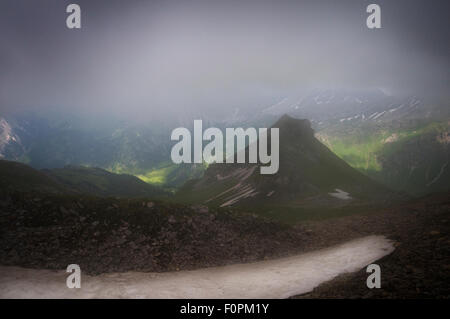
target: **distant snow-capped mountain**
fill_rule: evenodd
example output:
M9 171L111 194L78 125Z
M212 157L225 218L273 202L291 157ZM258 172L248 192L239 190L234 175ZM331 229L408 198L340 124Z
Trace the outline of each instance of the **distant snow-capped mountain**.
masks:
M23 155L24 149L20 137L16 134L16 130L14 129L14 125L10 123L4 118L0 118L0 158L6 158L6 157L14 159L19 157Z
M308 118L318 130L331 124L350 122L362 122L366 121L375 122L385 122L399 119L435 117L440 118L443 112L448 114L448 110L444 108L435 107L426 103L423 99L414 96L408 97L400 97L391 95L380 89L374 90L355 91L341 90L314 90L305 94L294 96L285 97L276 103L262 110L263 114L278 116L284 114L288 114L297 118Z

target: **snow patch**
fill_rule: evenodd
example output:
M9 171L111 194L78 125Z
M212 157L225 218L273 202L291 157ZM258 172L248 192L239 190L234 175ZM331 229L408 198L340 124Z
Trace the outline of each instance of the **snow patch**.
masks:
M447 161L443 166L441 166L440 172L438 174L432 181L427 184L426 183L426 187L428 187L435 183L436 182L437 182L444 172L446 167L447 167L448 163Z
M384 111L378 114L374 117L371 119L375 120L379 118L380 117L385 114L386 111Z
M329 195L342 200L349 200L353 198L350 195L349 197L349 193L344 191L340 189L335 189L336 192L332 193L329 193Z
M265 298L284 298L309 292L319 285L344 273L356 272L370 264L394 251L393 243L383 236L368 236L325 249L285 258L246 264L239 264L188 271L161 273L151 273L133 272L104 274L97 276L82 275L80 289L68 289L66 285L67 274L64 270L58 271L28 269L13 267L0 267L0 298L138 298L211 298L215 299L248 298L254 299Z

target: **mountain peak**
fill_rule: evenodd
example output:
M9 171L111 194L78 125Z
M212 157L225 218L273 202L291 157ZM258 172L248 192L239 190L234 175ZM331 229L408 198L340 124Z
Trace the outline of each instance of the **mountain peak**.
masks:
M267 205L269 212L273 209L283 213L288 206L288 211L298 210L300 214L314 206L319 205L327 209L332 209L350 204L364 205L390 196L389 191L348 165L315 138L309 120L294 118L284 114L272 127L279 128L279 171L272 175L264 175L258 174L257 165L245 165L236 163L231 165L214 164L209 166L202 178L187 183L177 194L178 198L199 201L208 205L224 207L231 205L246 207L257 205L258 208ZM334 197L336 191L341 195L341 191L346 193L349 197L344 198Z
M313 136L314 132L308 119L300 119L294 118L286 114L284 114L272 127L279 128L281 132L288 132L293 134L297 134L303 136L308 135Z

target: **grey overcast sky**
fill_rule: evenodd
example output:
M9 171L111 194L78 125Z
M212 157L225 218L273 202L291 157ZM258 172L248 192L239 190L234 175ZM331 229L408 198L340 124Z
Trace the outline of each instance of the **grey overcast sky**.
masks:
M222 112L235 107L243 108L268 103L276 96L292 94L311 88L343 88L350 89L383 88L393 93L448 98L450 90L450 0L403 0L251 1L206 1L70 0L0 0L0 111L24 109L38 111L51 106L62 111L93 110L126 113L141 117L162 112L168 113L188 110ZM65 8L70 3L80 4L82 11L82 30L67 30ZM382 11L382 30L369 30L366 26L366 6L371 3L380 4Z

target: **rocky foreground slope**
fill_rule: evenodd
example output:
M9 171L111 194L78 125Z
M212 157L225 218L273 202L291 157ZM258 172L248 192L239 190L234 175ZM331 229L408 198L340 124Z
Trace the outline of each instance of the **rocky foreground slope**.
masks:
M288 227L245 213L237 213L232 210L210 210L203 206L185 206L145 200L84 197L77 196L45 195L16 193L2 196L0 200L0 264L47 269L64 269L71 263L79 264L82 270L89 274L97 274L107 272L138 271L162 271L197 268L242 262L247 262L284 255L301 247L302 236Z
M448 194L435 195L401 204L382 210L364 211L359 214L318 221L304 221L291 227L231 208L214 210L203 206L189 206L139 199L122 199L18 193L0 196L0 265L45 269L65 269L68 264L78 263L84 273L94 275L107 272L144 271L160 272L191 269L269 259L320 249L368 235L384 235L395 242L395 251L378 262L382 270L382 289L369 290L366 285L367 274L364 269L356 273L343 275L319 287L309 294L297 297L316 298L450 298L450 202Z
M342 218L314 223L303 227L308 227L311 237L315 237L317 241L325 242L340 241L344 238L359 237L368 234L383 234L395 241L395 249L393 253L376 262L381 268L381 289L368 289L366 285L367 274L365 268L355 273L346 274L320 286L310 293L295 298L422 298L450 298L450 193L432 195L380 211L375 211L368 214L348 216Z

